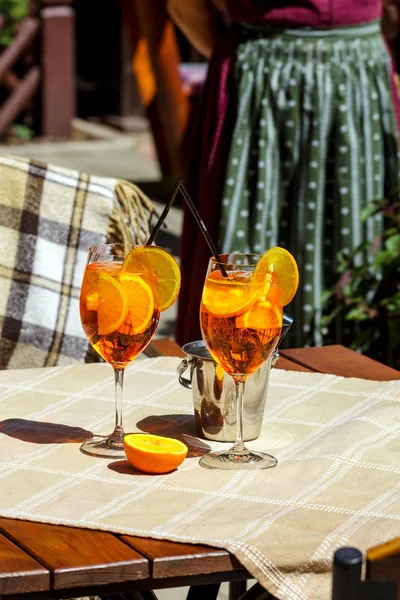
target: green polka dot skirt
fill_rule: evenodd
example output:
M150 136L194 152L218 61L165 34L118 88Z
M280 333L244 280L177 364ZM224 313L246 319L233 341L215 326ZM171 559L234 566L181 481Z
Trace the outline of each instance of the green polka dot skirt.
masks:
M361 222L361 210L373 198L383 198L388 191L399 187L397 127L391 96L391 75L389 57L377 22L365 25L320 32L297 30L281 32L243 27L243 39L237 49L235 71L238 101L237 113L228 160L222 204L219 245L222 252L242 251L260 253L275 245L286 247L298 261L300 276L299 291L286 312L296 320L290 343L298 345L321 345L324 341L321 331L322 293L335 279L337 251L342 250L345 254L364 242L371 242L382 229L381 216L367 225ZM372 260L366 251L364 261Z

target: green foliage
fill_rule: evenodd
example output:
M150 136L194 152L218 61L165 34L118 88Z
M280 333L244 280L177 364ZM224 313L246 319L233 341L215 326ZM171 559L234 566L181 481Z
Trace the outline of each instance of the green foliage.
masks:
M1 0L1 6L0 11L1 15L5 17L7 24L3 31L0 34L0 46L8 46L12 41L15 34L15 26L26 17L29 11L29 0Z
M324 300L326 312L322 322L324 334L332 334L337 318L341 318L352 325L352 335L349 346L375 358L382 359L395 367L395 356L400 357L400 202L397 197L386 200L376 200L363 211L361 218L365 222L379 214L383 216L385 225L383 232L370 245L364 244L355 249L350 255L346 256L340 253L338 257L338 278L333 288L324 293ZM366 255L370 258L370 262L363 260Z
M22 124L14 124L12 127L12 131L16 138L22 141L28 141L32 139L33 137L33 133L32 129Z

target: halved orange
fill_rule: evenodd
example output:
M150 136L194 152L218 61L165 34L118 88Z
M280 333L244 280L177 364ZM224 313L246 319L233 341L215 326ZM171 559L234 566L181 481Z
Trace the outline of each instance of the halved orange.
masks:
M124 289L115 278L104 273L100 273L98 283L98 304L97 308L98 316L98 331L99 335L107 335L117 330L126 318L128 311L128 297Z
M188 452L188 448L183 442L171 438L148 434L136 433L138 434L127 434L124 438L124 449L129 462L137 469L144 472L157 474L166 473L175 470L183 461L186 457Z
M260 285L253 286L251 283L251 274L245 279L236 281L233 277L225 278L220 271L214 271L208 275L204 287L202 297L202 302L207 311L216 316L221 316L228 317L238 315L247 310L255 301L260 291Z
M282 320L283 316L281 307L267 300L256 302L244 313L236 319L236 327L240 328L263 329L276 329L282 327Z
M138 275L149 285L154 292L156 303L160 311L164 311L173 304L179 292L181 280L181 276L179 267L175 259L162 248L152 245L148 246L142 246L135 248L128 254L123 263L120 271Z
M136 335L143 332L150 324L154 310L155 304L153 293L151 288L140 276L127 273L122 273L118 275L118 280L128 297L128 314L126 318L126 322L120 327L120 331L129 335Z
M262 281L269 275L275 274L279 295L279 301L281 306L286 306L293 298L297 290L299 282L299 275L297 263L292 254L285 249L280 247L273 247L265 252L258 261L253 274L253 278L258 281Z

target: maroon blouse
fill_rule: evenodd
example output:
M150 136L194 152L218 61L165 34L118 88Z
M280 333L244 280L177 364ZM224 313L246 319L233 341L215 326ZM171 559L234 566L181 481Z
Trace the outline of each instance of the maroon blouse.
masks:
M358 24L380 19L382 11L382 0L244 0L226 0L226 7L232 21L241 21L258 24L263 23L272 27L299 27L328 28Z

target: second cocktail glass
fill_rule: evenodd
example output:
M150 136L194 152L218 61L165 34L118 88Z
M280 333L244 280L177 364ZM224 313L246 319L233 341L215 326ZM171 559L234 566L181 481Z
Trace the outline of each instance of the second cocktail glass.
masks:
M210 453L203 456L200 461L201 466L212 469L260 469L273 467L277 464L276 458L266 453L250 451L243 443L243 408L246 378L260 367L269 357L277 345L281 333L282 323L282 309L275 275L268 275L259 261L260 256L252 254L221 255L222 267L213 257L210 261L203 291L200 313L201 330L205 343L214 359L234 380L237 418L237 432L235 444L227 451Z

